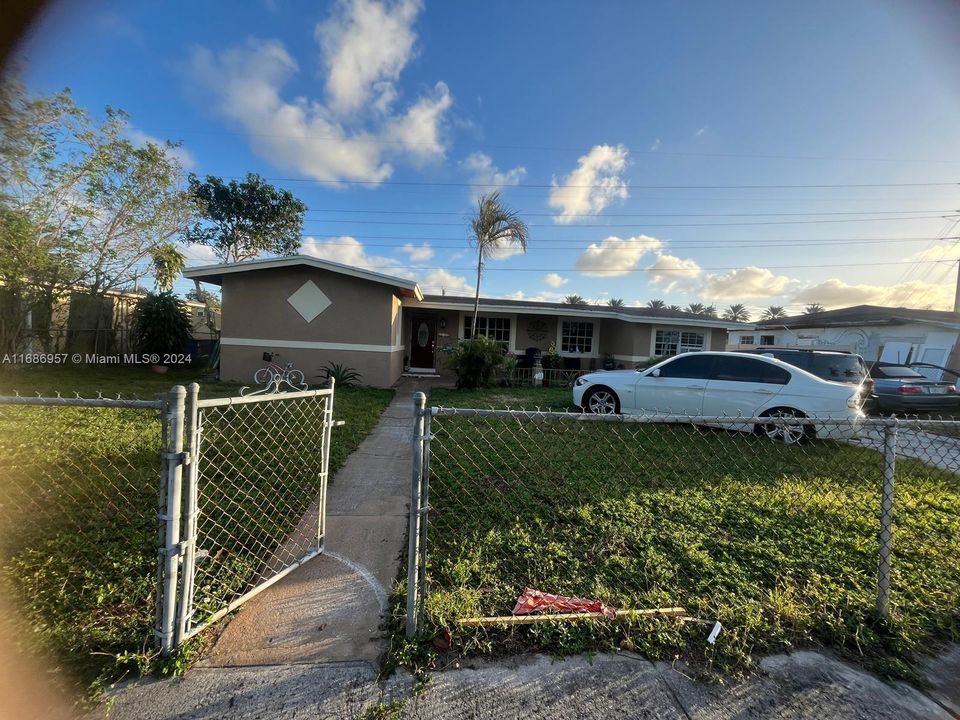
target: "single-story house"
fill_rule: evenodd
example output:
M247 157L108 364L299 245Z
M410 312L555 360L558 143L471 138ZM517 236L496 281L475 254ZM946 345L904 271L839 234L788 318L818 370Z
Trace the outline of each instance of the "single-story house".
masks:
M859 305L852 307L758 322L748 327L730 328L728 350L760 348L765 346L788 347L805 347L846 351L860 354L867 362L880 361L907 363L922 362L953 368L960 368L960 314L947 311ZM939 379L940 371L924 372Z
M186 277L222 287L220 376L225 380L249 382L257 368L264 366L263 353L278 352L277 363L293 362L314 383L321 377L323 367L336 362L357 369L365 384L387 387L396 382L405 371L449 376L440 349L470 335L474 298L439 295L424 296L415 281L307 256L294 256L191 268L183 273ZM670 310L566 304L480 298L478 331L501 343L506 351L523 357L532 347L544 353L553 344L567 368L588 370L599 368L607 356L625 368L649 358L699 350L725 349L729 322Z

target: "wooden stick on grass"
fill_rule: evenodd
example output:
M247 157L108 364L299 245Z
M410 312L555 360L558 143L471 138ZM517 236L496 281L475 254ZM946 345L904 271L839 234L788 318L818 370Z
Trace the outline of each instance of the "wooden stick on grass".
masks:
M526 625L549 621L556 621L592 619L609 619L601 612L583 612L581 613L554 613L466 618L459 620L458 624L465 626L513 625ZM686 615L686 608L678 607L636 610L617 610L615 619L629 619L645 617L674 617Z

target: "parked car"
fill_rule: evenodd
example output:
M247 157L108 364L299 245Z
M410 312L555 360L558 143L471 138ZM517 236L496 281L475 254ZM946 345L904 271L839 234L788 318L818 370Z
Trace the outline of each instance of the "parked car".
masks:
M938 411L954 412L960 409L960 394L953 382L944 380L931 380L910 367L894 364L874 363L869 370L874 383L871 410L881 413L907 412L912 413Z
M716 417L810 417L843 421L835 425L822 427L777 424L736 427L732 429L755 431L786 442L797 442L807 436L841 438L855 436L862 419L860 386L825 380L797 367L771 357L734 352L694 352L673 357L644 370L594 372L578 378L573 389L573 403L590 413L657 414Z
M798 348L762 347L744 351L753 354L758 354L775 358L795 366L825 380L860 386L863 405L871 398L873 383L866 363L860 355L844 351Z

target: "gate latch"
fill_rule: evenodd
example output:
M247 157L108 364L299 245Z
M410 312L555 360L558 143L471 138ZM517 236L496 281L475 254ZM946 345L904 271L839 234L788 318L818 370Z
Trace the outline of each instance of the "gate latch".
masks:
M182 465L186 466L190 464L190 453L185 451L180 453L164 451L165 452L161 452L161 458L165 460L173 462L176 465Z

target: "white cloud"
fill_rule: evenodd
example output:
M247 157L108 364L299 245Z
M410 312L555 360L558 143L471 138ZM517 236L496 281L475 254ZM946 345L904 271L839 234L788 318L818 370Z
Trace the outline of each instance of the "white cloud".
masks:
M488 193L505 187L518 185L526 175L526 169L522 166L518 166L506 171L502 171L494 165L491 157L481 152L474 152L467 156L460 164L470 174L470 184L476 187L478 193Z
M418 246L408 243L400 247L400 251L407 254L412 262L421 262L433 258L435 253L428 242Z
M705 134L708 128L709 127L705 125L703 126L702 126L694 132L693 136L696 137L700 137Z
M919 260L928 261L947 259L952 261L956 259L957 253L957 242L950 243L942 243L934 245L914 254L906 259L910 261L915 261Z
M343 264L372 270L386 274L404 277L413 277L412 272L404 266L403 262L393 258L382 256L368 255L362 243L350 236L340 236L321 240L314 237L308 237L303 240L300 249L300 253Z
M422 7L420 0L400 0L382 3L369 0L340 0L329 19L317 25L315 35L320 46L326 73L326 86L329 108L340 115L357 112L371 101L378 110L385 112L396 98L397 94L393 84L413 55L417 36L412 26Z
M651 151L656 151L660 148L661 144L661 140L658 136L655 140L649 147L650 152Z
M918 280L900 283L889 286L862 284L849 284L841 280L834 278L800 290L793 297L793 301L802 304L819 303L828 308L834 308L865 304L888 306L927 307L937 309L952 309L955 287L953 281L937 284Z
M400 94L394 84L412 55L416 37L412 27L420 8L420 0L401 0L385 5L365 0L342 0L329 20L317 26L316 36L324 60L326 97L283 97L282 90L301 68L280 41L253 38L216 54L203 46L193 50L187 70L205 105L246 132L253 151L276 166L293 169L309 177L325 181L381 181L391 176L396 161L420 165L445 156L443 132L446 114L453 102L449 89L442 81L405 108L396 108Z
M168 144L166 141L160 139L132 126L128 126L125 132L128 139L136 146L143 146L149 143L162 147L167 155L177 160L184 170L193 170L197 165L196 159L191 152L181 145Z
M768 269L751 266L736 269L720 275L710 274L706 276L700 289L701 296L710 300L759 298L780 296L797 286L798 281L782 275L775 275Z
M191 243L180 246L181 251L187 260L187 264L196 264L194 263L207 264L216 263L220 262L214 250L211 246L195 243Z
M558 288L569 282L569 279L562 276L557 273L549 273L543 277L543 282L552 287Z
M702 269L694 259L684 259L664 253L658 253L656 261L646 268L652 273L651 283L655 285L661 285L666 293L677 289L689 288L694 280L700 276Z
M578 216L598 214L615 200L629 197L627 185L620 175L626 170L628 151L623 145L597 145L592 148L589 153L579 158L577 167L559 182L554 179L549 197L549 206L557 209L561 212L553 218L557 223L568 223L574 221Z
M638 267L640 260L645 254L659 249L664 244L659 239L644 235L624 239L614 236L608 237L599 244L593 243L576 259L575 268L587 275L598 276L612 276L623 275Z
M474 287L468 283L466 277L455 275L444 269L436 269L431 271L418 282L423 293L427 294L474 295Z

